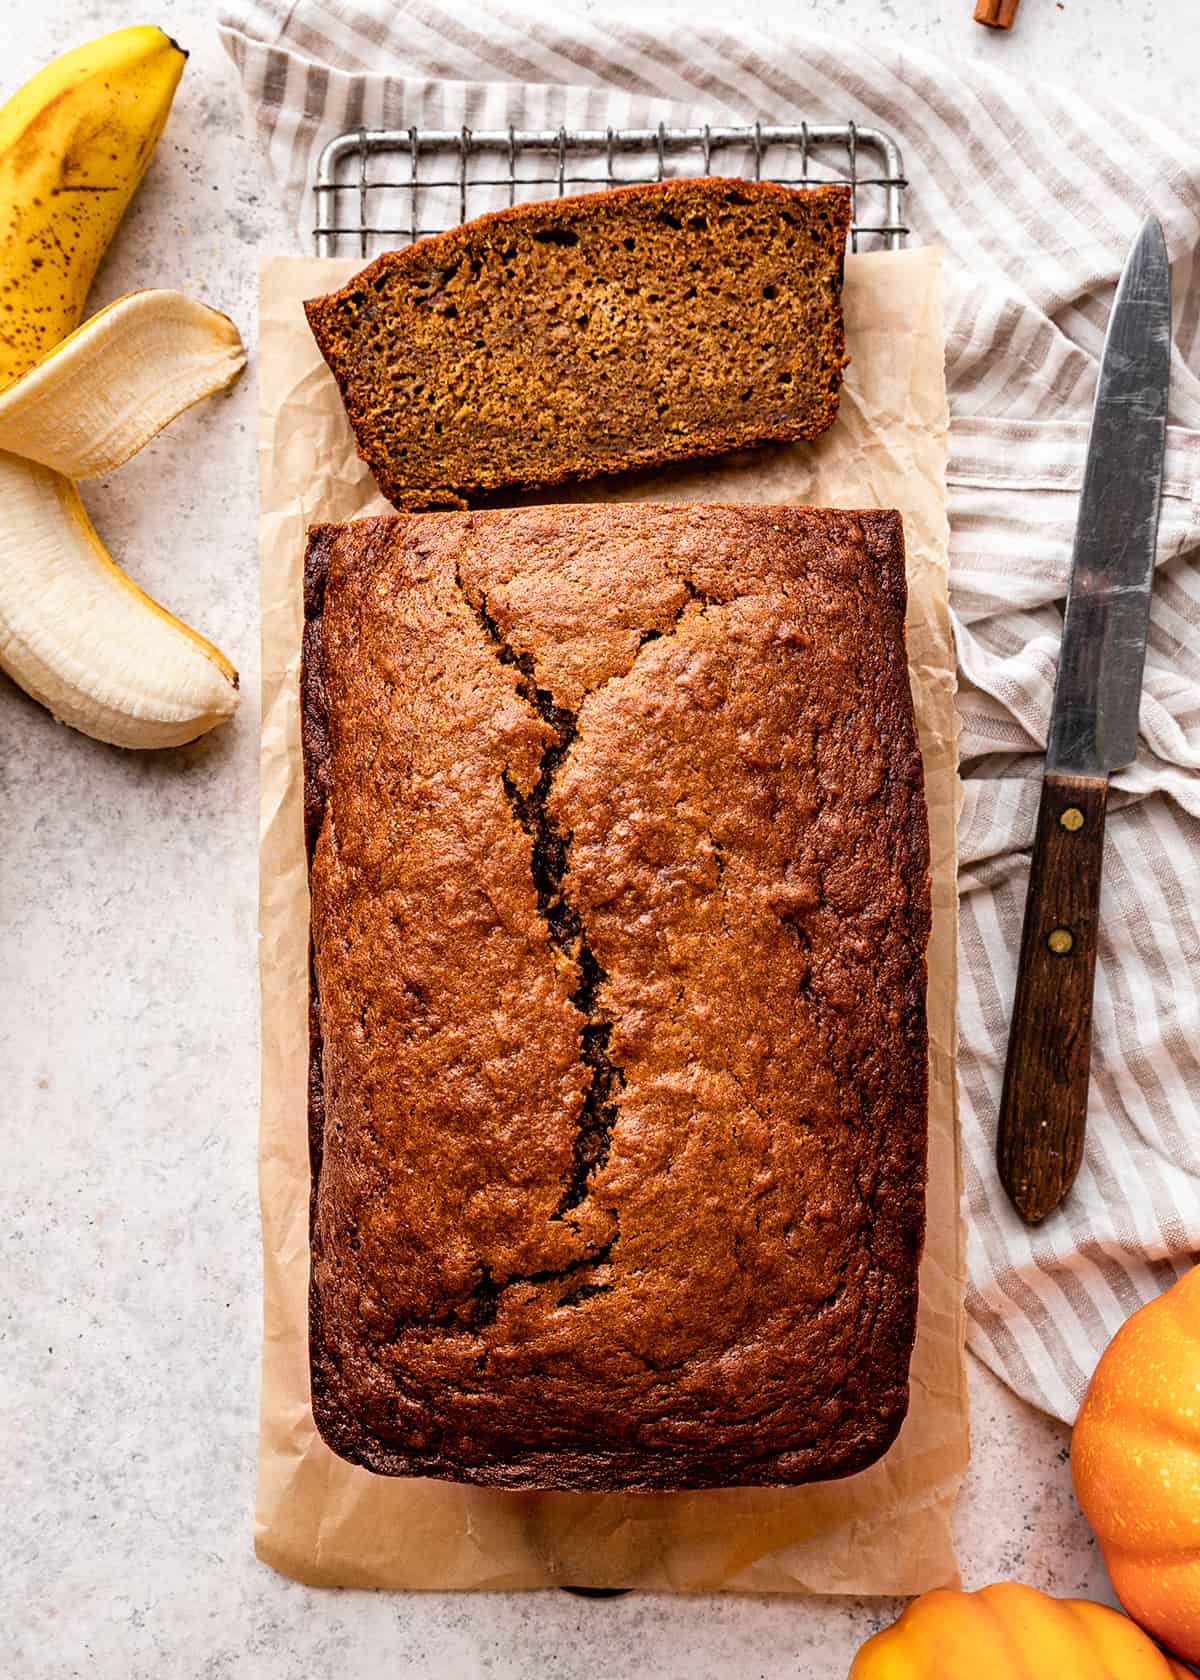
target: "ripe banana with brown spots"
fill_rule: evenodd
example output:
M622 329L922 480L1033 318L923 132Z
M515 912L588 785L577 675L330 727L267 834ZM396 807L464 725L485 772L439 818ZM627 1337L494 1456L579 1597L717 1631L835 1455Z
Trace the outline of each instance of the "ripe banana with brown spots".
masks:
M147 167L166 120L187 57L183 50L158 28L138 25L108 34L61 55L23 85L0 110L0 388L23 375L79 323L93 275Z

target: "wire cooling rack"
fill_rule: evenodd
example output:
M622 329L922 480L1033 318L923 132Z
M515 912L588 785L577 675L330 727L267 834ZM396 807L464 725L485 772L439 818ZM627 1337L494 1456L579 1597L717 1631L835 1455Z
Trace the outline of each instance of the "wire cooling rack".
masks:
M321 152L314 184L317 212L314 240L317 256L372 256L389 247L443 231L483 212L531 200L671 178L714 174L768 180L798 188L848 182L852 193L851 248L899 250L905 240L903 166L898 146L883 132L848 122L843 125L770 126L588 131L355 130L336 137Z

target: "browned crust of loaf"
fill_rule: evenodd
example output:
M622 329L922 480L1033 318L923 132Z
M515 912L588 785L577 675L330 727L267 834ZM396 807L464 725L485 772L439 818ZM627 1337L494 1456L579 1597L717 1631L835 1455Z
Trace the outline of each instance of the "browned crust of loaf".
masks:
M926 1065L924 948L929 926L928 838L923 805L923 775L906 675L882 685L875 728L890 758L872 829L866 830L867 865L887 882L887 857L898 858L907 903L880 906L892 923L902 921L910 959L900 991L873 1013L873 999L859 1000L894 1061L888 1076L901 1096L860 1101L860 1170L869 1161L877 1185L865 1234L869 1262L846 1334L857 1341L825 1399L820 1435L791 1450L778 1438L757 1450L758 1421L707 1419L701 1441L673 1451L589 1439L588 1380L581 1374L574 1442L543 1451L512 1447L501 1428L468 1457L441 1445L441 1426L416 1429L408 1442L373 1428L349 1397L348 1379L334 1349L351 1360L359 1393L379 1393L358 1381L366 1327L340 1319L328 1323L317 1271L322 1262L317 1233L326 1130L321 1003L314 975L310 1003L309 1111L314 1258L310 1305L311 1396L318 1429L336 1454L378 1473L447 1479L510 1489L661 1490L742 1485L787 1485L848 1475L876 1460L894 1440L907 1409L907 1371L915 1331L917 1266L923 1238ZM787 576L789 548L820 556L821 531L834 561L858 561L860 577L841 567L851 617L863 601L864 626L883 635L882 657L903 673L904 559L901 520L891 512L832 513L807 509L640 506L404 517L316 527L310 532L305 569L305 619L302 688L306 835L316 902L322 865L316 855L335 774L323 632L327 584L346 592L369 579L403 581L419 592L463 532L487 535L470 557L514 555L556 515L561 553L629 524L643 543L656 525L665 550L684 527L719 546L739 533L748 551L775 549L769 563ZM803 1366L805 1331L815 1320L796 1320L796 1382L815 1376ZM799 1061L790 1074L797 1086L822 1078L822 1068ZM841 1205L835 1184L829 1242L836 1244ZM585 1360L596 1352L584 1326L574 1344ZM882 1126L886 1136L872 1157L871 1136ZM520 1347L500 1344L500 1354L520 1360ZM489 610L498 611L500 563ZM314 918L311 945L314 957L322 934ZM723 1303L700 1301L698 1311L710 1314ZM845 1029L853 1050L855 1014ZM850 778L856 766L843 764L837 773ZM807 657L821 658L816 641Z
M702 177L638 185L517 205L481 216L461 226L377 257L337 292L305 302L304 308L312 333L337 383L362 458L371 469L384 495L401 510L458 509L508 488L532 490L634 470L651 470L679 460L718 455L761 444L806 441L820 434L836 420L840 390L806 394L797 388L795 410L788 416L749 415L697 427L695 436L672 436L658 446L614 446L571 455L567 447L555 470L532 471L518 436L507 471L484 482L413 483L394 467L385 449L377 445L369 406L358 384L356 357L342 347L336 308L383 277L394 280L461 257L498 228L540 229L573 220L607 217L624 204L660 200L665 210L722 198L747 204L763 203L832 213L836 248L831 254L834 309L819 329L827 337L831 361L840 369L846 362L844 325L840 308L845 246L852 213L851 189L839 182L806 189L720 177ZM654 419L653 382L647 386L646 424ZM522 302L515 297L513 311L519 316Z

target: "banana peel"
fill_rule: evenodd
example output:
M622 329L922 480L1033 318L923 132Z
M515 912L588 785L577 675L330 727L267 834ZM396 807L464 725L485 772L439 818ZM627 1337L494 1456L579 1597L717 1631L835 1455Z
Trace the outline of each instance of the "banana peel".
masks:
M0 467L0 665L60 720L98 740L124 747L170 747L189 741L232 716L237 700L237 672L218 649L151 599L114 563L92 526L72 481L41 465L3 452Z
M245 367L245 351L236 328L227 316L174 290L145 290L123 297L89 319L15 384L0 392L0 449L38 462L74 480L102 475L123 464L187 407L229 385Z
M94 738L128 748L161 748L188 742L230 717L237 705L238 673L219 650L143 592L112 560L87 515L72 478L109 470L132 455L189 405L232 382L246 362L240 337L228 318L173 291L131 293L91 319L0 396L0 668L62 721Z

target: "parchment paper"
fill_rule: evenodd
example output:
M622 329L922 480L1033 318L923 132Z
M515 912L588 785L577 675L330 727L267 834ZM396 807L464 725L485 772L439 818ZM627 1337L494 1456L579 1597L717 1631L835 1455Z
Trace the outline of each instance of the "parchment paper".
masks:
M928 1220L909 1414L897 1442L881 1462L854 1477L808 1488L736 1490L668 1495L520 1494L374 1476L339 1460L318 1437L310 1412L307 1331L309 1176L306 1128L306 994L308 910L302 827L298 695L302 562L307 524L389 511L356 454L335 387L308 332L299 302L341 285L361 263L277 257L261 267L261 530L263 662L261 889L262 1086L260 1184L264 1238L264 1347L256 1547L262 1560L309 1583L400 1588L518 1588L561 1584L780 1592L913 1593L957 1579L948 1519L968 1452L963 1355L963 1273L954 1083L956 734L954 663L946 598L945 458L947 433L939 254L928 250L850 258L844 299L851 364L837 424L814 444L772 448L701 466L578 488L571 498L710 499L896 507L903 513L908 548L910 665L926 772L933 859L933 933L929 953L930 1074Z

